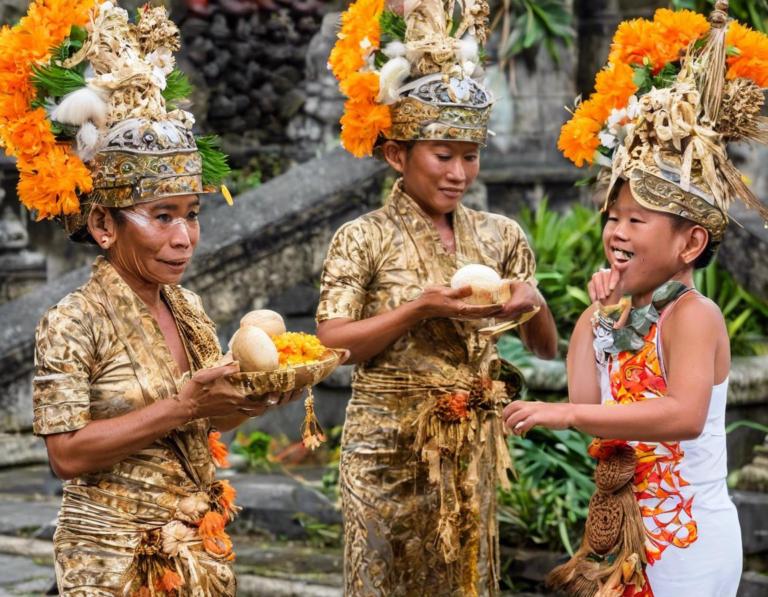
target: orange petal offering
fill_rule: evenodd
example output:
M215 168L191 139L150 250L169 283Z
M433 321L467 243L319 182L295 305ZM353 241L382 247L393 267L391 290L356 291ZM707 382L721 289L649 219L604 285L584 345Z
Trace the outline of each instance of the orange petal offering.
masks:
M230 344L234 359L241 364L241 372L228 377L235 388L244 395L254 397L273 392L286 392L311 386L328 377L338 366L343 351L324 347L316 336L300 332L286 332L281 316L273 311L262 310L252 312L243 317L240 328L233 337Z

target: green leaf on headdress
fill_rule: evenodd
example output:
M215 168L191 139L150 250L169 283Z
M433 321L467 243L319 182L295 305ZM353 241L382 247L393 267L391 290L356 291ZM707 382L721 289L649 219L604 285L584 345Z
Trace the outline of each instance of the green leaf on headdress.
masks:
M231 171L227 161L228 156L222 153L216 135L206 135L195 139L198 151L202 158L202 177L204 185L220 186L221 182Z
M379 25L382 36L388 36L395 40L403 42L405 40L406 30L406 24L403 17L391 11L385 10L382 13L379 19Z
M32 65L33 75L31 80L38 92L37 100L41 100L47 97L62 97L85 86L85 79L79 68L66 69L52 62L47 65Z
M76 42L82 45L82 44L88 36L88 32L83 28L76 25L72 25L70 32L69 39L71 43Z
M175 109L174 102L185 98L192 93L193 87L190 83L187 76L177 69L176 69L167 77L166 84L166 88L162 91L162 95L165 100L168 109L171 110Z
M376 51L374 55L374 64L376 69L379 70L391 59L380 51Z

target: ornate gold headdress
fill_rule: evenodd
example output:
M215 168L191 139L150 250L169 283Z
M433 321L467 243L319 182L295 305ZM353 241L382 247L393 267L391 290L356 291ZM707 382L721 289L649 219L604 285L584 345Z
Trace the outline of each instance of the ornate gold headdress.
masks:
M380 139L469 141L485 145L492 97L481 85L483 70L480 64L486 36L489 8L486 0L357 0L342 16L342 27L329 60L329 66L339 81L341 90L348 98L342 120L342 145L357 157L371 154Z
M58 218L74 241L92 242L85 226L91 206L125 207L167 196L213 192L227 173L226 157L212 144L212 137L195 138L191 131L195 118L177 106L191 90L188 80L175 67L173 52L179 50L179 31L163 7L144 6L137 13L137 24L130 23L127 12L109 1L79 0L37 0L17 26L0 31L0 79L4 83L0 98L0 141L15 158L20 172L19 199L40 218Z
M755 141L768 145L768 120L760 115L764 99L761 88L768 85L768 37L727 18L728 1L719 0L709 20L691 11L658 10L652 21L640 19L621 23L613 41L608 66L597 75L596 92L578 107L562 131L558 147L580 167L585 163L602 165L610 181L605 198L606 208L615 197L615 182L628 179L635 199L646 208L684 217L708 229L713 244L721 243L728 223L727 208L737 197L768 220L768 210L763 207L728 157L725 146L732 141Z

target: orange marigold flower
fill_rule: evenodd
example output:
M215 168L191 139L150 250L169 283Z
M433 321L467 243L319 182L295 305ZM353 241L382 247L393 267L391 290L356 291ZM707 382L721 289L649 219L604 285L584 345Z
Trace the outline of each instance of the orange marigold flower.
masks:
M274 335L271 337L278 351L280 366L292 366L303 365L317 361L327 350L320 342L318 338L312 335L300 332L287 332L279 335Z
M462 420L469 416L468 400L469 394L463 390L452 394L445 394L440 396L437 401L435 408L435 413L442 419L448 422L456 422Z
M360 51L345 40L340 40L334 47L331 52L328 62L334 75L338 80L342 81L361 68L365 63L363 55Z
M602 126L605 122L613 109L611 105L612 101L611 97L595 93L587 100L580 103L574 114L575 117L592 119Z
M231 556L233 547L232 543L228 535L224 534L222 536L213 538L204 539L203 546L209 553L219 556Z
M727 77L731 79L744 77L753 80L761 87L768 87L768 37L761 33L734 21L730 23L726 38L726 45L734 47L738 50L737 55L727 56L728 68Z
M155 581L155 589L158 591L163 591L168 592L175 591L184 585L185 583L184 579L176 572L167 568L163 568L163 576Z
M349 8L346 12L342 14L342 24L340 36L352 36L359 42L363 42L367 39L368 43L374 48L378 48L380 41L380 33L379 20L384 9L385 5L385 0L356 0Z
M11 120L4 126L3 139L7 154L22 158L31 158L42 152L44 148L55 145L56 140L51 131L49 122L46 117L46 112L42 107L32 111L27 112L19 118Z
M598 134L601 128L601 124L591 118L581 117L576 115L562 127L557 149L562 151L564 156L574 162L577 167L582 167L585 161L592 165L595 152L600 144Z
M222 468L227 468L231 465L227 459L228 453L227 445L220 441L221 436L221 432L217 431L211 431L208 435L208 443L211 454L216 465Z
M236 497L236 491L230 484L228 480L224 479L219 481L221 488L221 496L219 499L219 503L224 511L229 512L233 508Z
M635 19L633 20L625 21L620 24L614 37L608 61L612 63L643 64L644 59L655 57L658 46L664 42L660 37L658 25L644 19Z
M376 142L380 134L386 133L392 126L391 116L389 107L372 103L362 103L348 101L345 105L345 113L341 120L342 129L341 136L342 145L356 157L360 158L372 154Z
M610 110L615 109L620 109L626 107L630 97L638 91L638 87L633 83L634 69L626 63L615 63L610 64L597 75L595 86L596 93L600 95L601 106ZM605 121L602 119L594 118L599 121Z
M207 512L199 524L199 533L202 538L216 538L226 536L224 529L228 521L228 516L216 512L211 510Z
M359 0L350 6L348 10L342 13L342 26L338 36L338 40L331 53L329 60L329 64L334 74L338 80L343 81L353 73L359 70L365 63L365 58L368 53L379 48L380 40L379 20L384 8L385 0Z
M92 180L90 172L79 158L70 154L68 149L61 145L54 145L29 160L20 159L17 164L20 174L20 179L17 187L19 198L27 208L38 212L38 220L51 217L79 213L80 209L78 194L89 193L92 189Z
M380 84L380 76L376 73L363 73L355 72L341 82L340 87L341 91L351 100L357 102L375 102L378 96Z
M662 8L655 12L653 21L657 24L661 33L669 40L673 40L680 43L688 44L692 41L696 40L709 31L710 25L706 17L699 13L688 9L678 10L673 10Z

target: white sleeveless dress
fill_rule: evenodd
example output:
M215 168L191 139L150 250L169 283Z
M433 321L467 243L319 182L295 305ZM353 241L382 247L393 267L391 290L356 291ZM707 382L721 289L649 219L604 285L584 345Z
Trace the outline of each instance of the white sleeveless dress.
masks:
M701 435L696 440L666 443L628 442L638 451L639 461L635 477L635 491L642 513L647 535L646 549L649 564L646 569L647 585L625 593L625 597L735 597L740 582L743 560L740 528L736 509L728 494L726 482L727 473L725 415L728 379L713 388L707 419ZM677 303L673 303L663 312L658 325L654 325L646 337L646 346L638 353L621 353L615 356L598 355L598 373L603 403L624 403L665 397L667 392L660 337L662 321Z

